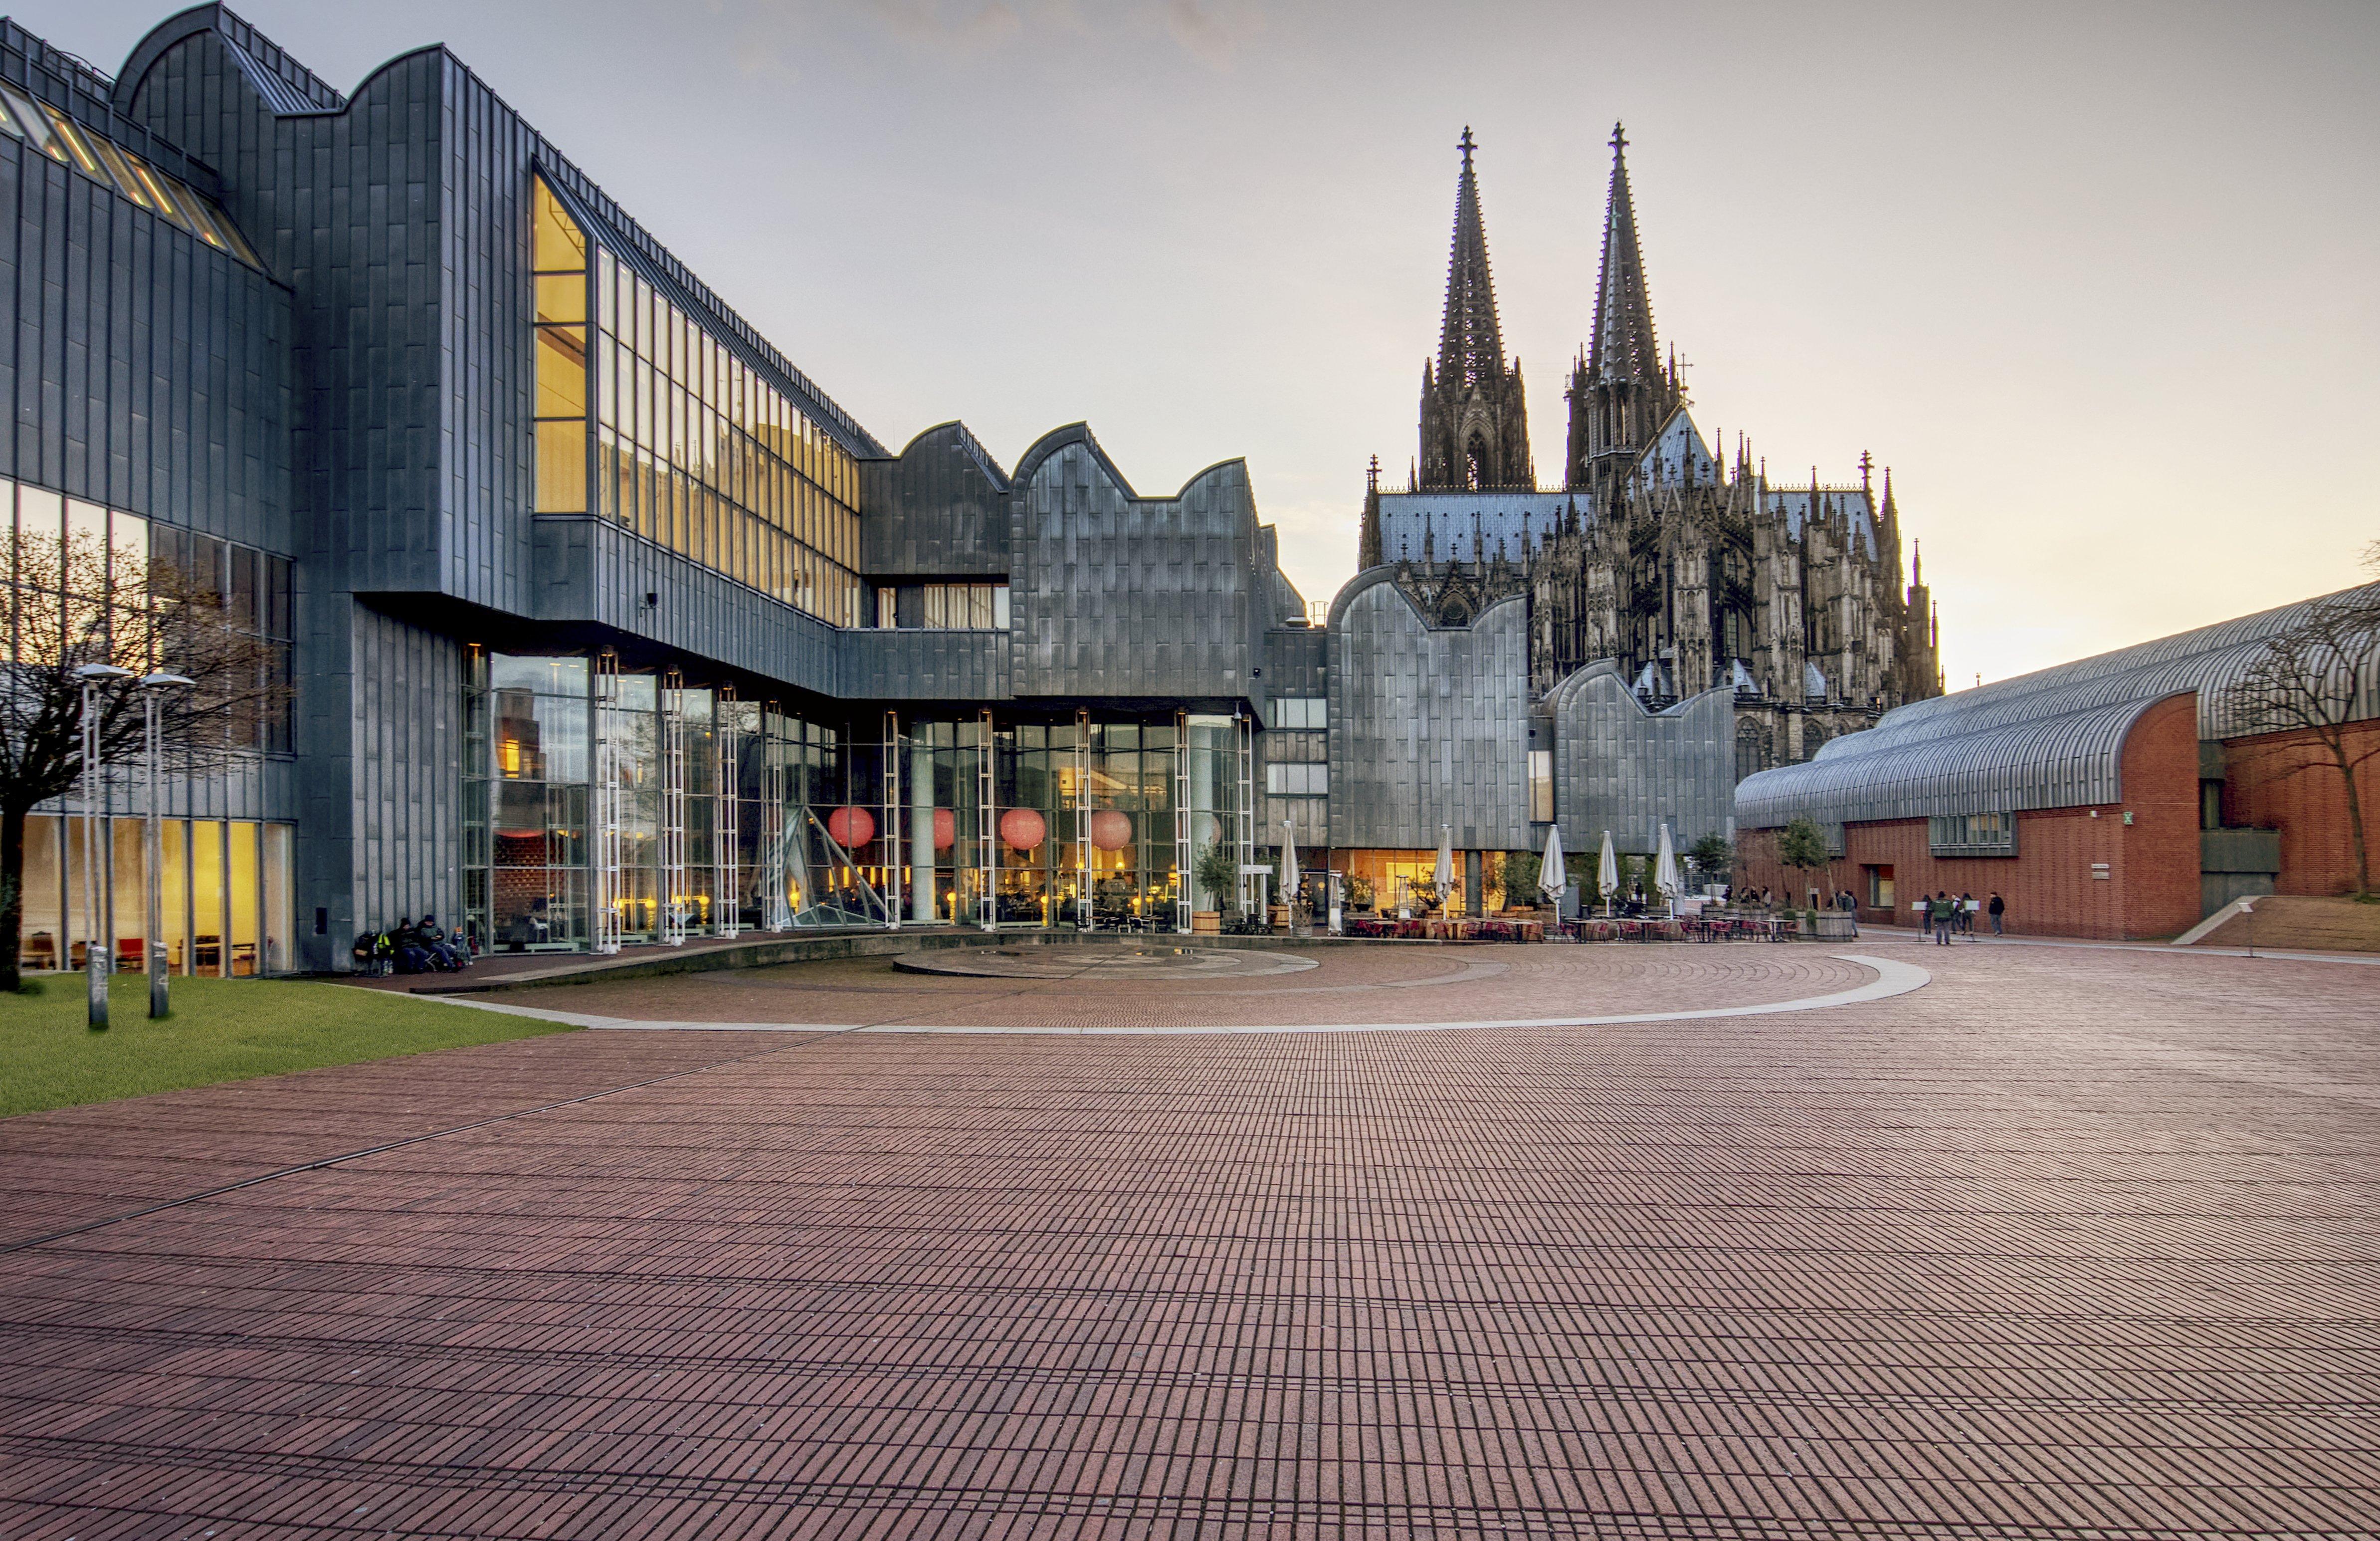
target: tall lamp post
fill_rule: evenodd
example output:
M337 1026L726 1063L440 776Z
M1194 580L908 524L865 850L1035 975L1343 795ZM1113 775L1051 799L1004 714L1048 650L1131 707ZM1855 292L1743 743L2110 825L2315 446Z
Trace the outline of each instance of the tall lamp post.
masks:
M163 939L160 765L163 743L162 707L164 689L191 686L195 681L178 674L161 670L140 679L143 698L147 801L145 843L146 937L144 950L149 984L149 1017L154 1021L169 1015L169 969Z
M78 667L75 676L82 681L81 712L82 792L86 816L84 831L84 892L88 1027L94 1031L105 1031L109 1025L107 988L114 938L101 936L106 908L99 898L103 866L112 884L112 852L101 828L101 800L99 689L105 681L131 678L131 671L111 664L91 663Z

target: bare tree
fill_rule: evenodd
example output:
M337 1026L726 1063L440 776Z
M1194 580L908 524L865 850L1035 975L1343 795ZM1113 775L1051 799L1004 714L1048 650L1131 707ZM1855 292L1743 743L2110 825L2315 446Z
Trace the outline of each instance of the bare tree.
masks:
M2234 733L2295 733L2302 736L2280 751L2289 760L2280 774L2285 778L2327 767L2341 778L2351 839L2357 895L2372 895L2366 830L2356 773L2365 764L2380 758L2380 730L2354 728L2373 718L2380 686L2380 583L2331 595L2313 605L2303 618L2270 639L2246 672L2227 690L2222 704Z
M29 532L16 535L6 636L0 636L0 992L19 988L26 829L34 808L72 792L83 777L83 683L75 671L88 663L112 663L138 676L165 668L194 682L160 697L168 767L178 776L203 775L257 749L260 726L286 713L290 693L285 669L272 644L227 611L222 595L168 563L151 563L144 551L111 550L100 536L80 531L67 538ZM98 687L98 760L103 767L136 764L145 752L144 706L135 679L117 679Z

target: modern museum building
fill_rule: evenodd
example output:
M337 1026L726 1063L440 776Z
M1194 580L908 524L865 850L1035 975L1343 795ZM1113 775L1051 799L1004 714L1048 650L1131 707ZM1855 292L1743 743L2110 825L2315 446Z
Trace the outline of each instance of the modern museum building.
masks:
M1523 596L1427 618L1385 568L1359 575L1324 613L1283 579L1243 463L1225 459L1167 496L1139 494L1080 424L1052 431L1007 467L957 422L889 447L858 423L443 47L399 55L344 95L217 6L163 21L109 78L11 25L0 36L0 382L14 430L0 440L0 505L20 534L195 573L287 671L289 697L226 770L168 778L162 870L147 872L140 776L114 766L101 805L103 895L119 959L160 948L184 973L344 970L357 933L431 912L492 948L585 949L789 926L938 923L1183 928L1219 900L1195 875L1208 846L1223 846L1241 884L1293 842L1305 868L1420 869L1442 840L1457 849L1462 906L1493 904L1499 852L1537 850L1557 816L1573 850L1613 829L1635 850L1666 821L1682 844L1726 823L1737 761L1726 693L1646 707L1608 667L1532 693ZM91 941L80 799L36 808L25 829L25 964L70 967ZM140 936L151 876L164 889L162 935ZM108 603L140 605L140 578L116 578Z

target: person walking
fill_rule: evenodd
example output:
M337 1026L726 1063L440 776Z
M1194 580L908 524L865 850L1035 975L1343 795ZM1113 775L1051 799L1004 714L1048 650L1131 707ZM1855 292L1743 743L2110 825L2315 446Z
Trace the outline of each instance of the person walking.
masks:
M1997 936L2003 935L2003 918L2005 911L2005 900L1997 891L1991 891L1987 904L1992 934Z
M1849 889L1838 891L1837 906L1849 923L1852 936L1856 938L1859 935L1857 917L1857 900Z
M1935 938L1938 945L1949 946L1954 902L1945 891L1938 891L1929 905L1929 919Z
M1973 918L1977 907L1971 892L1963 890L1957 903L1956 918L1957 922L1956 929L1962 935L1973 935L1974 923Z
M1922 894L1916 907L1921 918L1921 923L1925 938L1931 940L1933 933L1933 906L1931 899Z

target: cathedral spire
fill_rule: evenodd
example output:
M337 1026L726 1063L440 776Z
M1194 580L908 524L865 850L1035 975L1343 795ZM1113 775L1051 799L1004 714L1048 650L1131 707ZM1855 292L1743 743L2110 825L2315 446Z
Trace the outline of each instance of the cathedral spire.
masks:
M1502 376L1503 352L1473 155L1476 146L1467 125L1458 144L1461 155L1450 264L1438 365L1439 382L1465 390Z
M1566 479L1572 486L1603 486L1626 479L1682 399L1675 361L1665 365L1655 333L1625 156L1628 142L1621 126L1616 123L1611 143L1613 154L1592 336L1569 386L1571 416Z
M1528 445L1524 389L1518 363L1506 361L1495 302L1474 154L1477 146L1467 125L1458 144L1461 159L1441 337L1434 370L1425 365L1420 416L1420 449L1416 481L1422 488L1529 488L1536 483Z
M1655 334L1624 153L1627 143L1622 126L1616 122L1610 145L1613 152L1595 324L1588 362L1590 377L1597 381L1652 382L1661 376L1661 360Z

